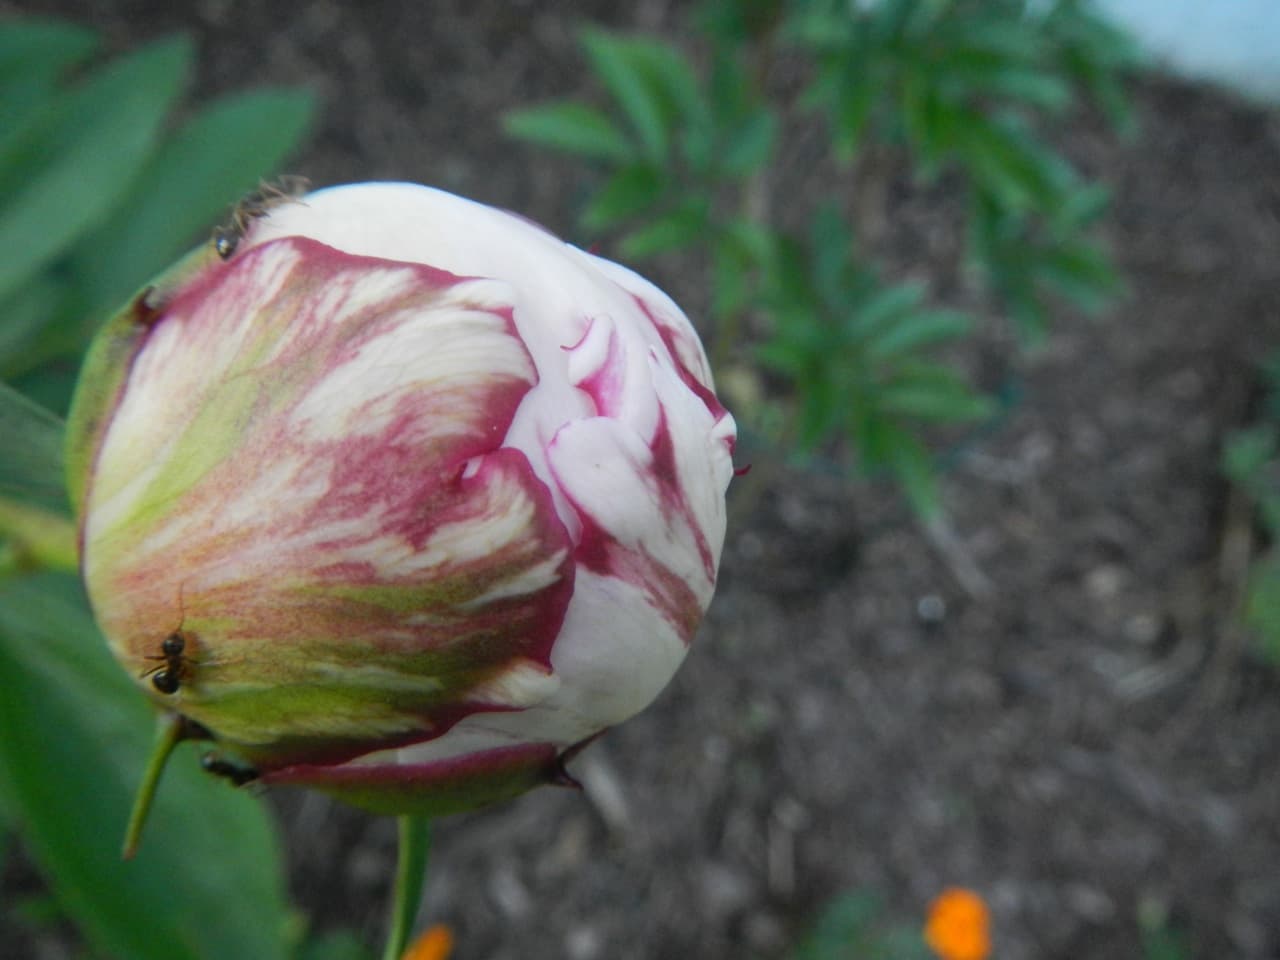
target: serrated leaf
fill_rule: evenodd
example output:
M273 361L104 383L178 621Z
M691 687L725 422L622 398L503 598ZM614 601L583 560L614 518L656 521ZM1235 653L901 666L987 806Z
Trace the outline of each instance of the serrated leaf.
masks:
M575 102L564 101L508 112L503 119L503 127L508 134L540 145L591 158L622 163L631 159L637 151L625 134L602 112Z
M63 444L63 424L56 416L29 400L6 384L0 382L0 447L5 454L0 460L0 495L66 511L67 505L64 489Z
M7 251L0 261L0 301L4 300L41 268L88 230L98 225L123 198L154 146L165 116L180 92L192 58L190 42L180 39L160 42L95 74L70 107L70 118L80 118L82 126L49 165L33 174L0 212L0 250Z
M0 586L0 754L0 780L16 804L26 846L45 873L58 900L100 954L132 960L221 960L230 956L280 960L287 957L289 921L276 838L260 802L202 774L192 750L179 749L165 775L142 848L134 861L120 862L120 837L148 747L155 714L108 653L87 611L78 585L71 578L48 575L8 581Z

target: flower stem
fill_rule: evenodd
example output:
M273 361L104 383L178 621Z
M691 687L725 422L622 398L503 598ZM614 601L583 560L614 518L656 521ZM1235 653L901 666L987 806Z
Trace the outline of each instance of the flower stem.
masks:
M121 858L128 860L134 856L164 768L175 747L183 738L183 719L176 714L168 713L159 718L155 742L135 798L134 803L126 829Z
M407 946L419 908L424 883L430 844L429 820L426 816L405 815L398 818L398 862L393 892L393 900L387 941L382 960L400 960Z

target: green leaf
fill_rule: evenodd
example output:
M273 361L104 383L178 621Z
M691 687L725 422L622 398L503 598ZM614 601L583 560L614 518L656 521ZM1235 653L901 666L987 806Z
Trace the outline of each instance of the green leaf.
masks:
M872 893L850 892L841 895L827 904L814 927L801 943L796 954L797 960L835 960L835 958L860 956L874 939L876 927L881 921L882 907L878 899Z
M936 469L929 451L914 437L900 430L890 447L889 465L915 513L924 520L937 516L941 509L941 499L938 486Z
M11 379L32 366L32 344L39 338L44 327L63 310L68 298L67 286L46 271L18 289L4 302L0 304L0 376Z
M706 235L709 229L707 211L704 200L695 198L683 204L645 226L632 231L621 240L620 247L624 257L638 260L661 253L690 246Z
M598 29L588 29L583 32L581 39L594 71L616 101L637 135L647 158L652 162L661 163L666 159L670 144L670 133L659 90L652 81L638 52L647 44L643 41L626 38Z
M154 146L164 117L180 92L192 58L191 45L184 39L156 43L94 75L69 105L68 121L80 128L72 131L70 140L48 166L33 172L0 213L0 287L0 302L12 294L38 270L87 231L102 221L125 195Z
M811 260L810 278L806 277L828 309L839 313L847 304L849 293L849 279L854 270L852 261L853 243L850 231L836 208L829 204L824 204L811 219L809 253Z
M1259 424L1236 430L1226 436L1222 454L1222 469L1233 482L1245 488L1252 494L1256 492L1256 483L1259 473L1277 453L1277 428L1271 424Z
M72 67L89 57L98 45L95 32L71 24L37 19L19 19L0 24L0 157L12 156L21 144L30 142L34 130L49 115L58 80Z
M1250 572L1246 598L1245 618L1251 628L1257 633L1262 653L1273 666L1280 666L1280 555L1273 549L1255 563Z
M300 949L297 960L375 960L373 952L364 944L354 932L346 930L338 930L325 932L307 940Z
M579 103L565 101L508 112L503 118L504 129L510 135L544 146L592 158L622 163L631 159L636 151L627 136L602 112Z
M0 23L0 86L21 83L34 74L43 74L52 78L84 60L94 52L98 42L96 33L88 28L57 20L33 18L19 18Z
M1096 248L1085 243L1066 244L1046 252L1035 267L1036 277L1086 312L1096 313L1105 308L1120 285L1119 278L1108 259Z
M969 385L948 369L936 364L922 364L901 373L897 378L882 386L876 397L877 408L886 415L944 422L959 422L986 418L994 412L994 405L990 398L973 392Z
M900 355L916 351L923 347L959 338L968 334L972 328L972 320L968 315L953 311L924 311L911 314L882 330L870 339L867 345L868 358L874 362L883 362Z
M1014 210L1029 209L1052 214L1066 192L1063 187L1072 180L1072 173L1064 160L1037 141L1017 122L1008 117L994 119L973 112L956 128L963 134L957 147L970 175L1003 205Z
M81 334L177 257L224 209L276 170L304 136L315 114L315 97L307 91L262 88L249 93L232 95L212 102L165 141L146 166L135 188L123 201L120 214L75 250L70 270L76 280L83 303L83 318L74 331Z
M57 898L99 952L124 960L222 960L227 957L286 958L290 923L276 838L261 803L200 772L193 750L180 749L165 777L143 847L134 861L120 862L119 842L146 753L155 716L133 683L111 658L88 613L77 584L71 578L48 575L0 584L0 711L0 780L16 804L26 845L46 875Z
M858 305L846 322L847 331L854 339L870 341L885 335L899 325L903 319L914 314L924 298L924 288L920 283L905 282L886 286L871 293L864 302Z
M598 231L615 226L628 219L652 211L669 185L659 169L646 162L627 166L616 172L596 195L583 213L581 220L587 230Z
M802 450L810 450L836 430L844 411L834 384L827 376L802 374L799 378L799 390L800 412L798 424L798 441Z
M719 162L720 168L727 174L740 177L752 174L764 167L769 161L777 135L778 123L776 115L770 110L763 108L750 114L727 138Z
M65 511L67 507L64 489L63 446L63 424L59 419L5 384L0 383L0 448L6 453L0 460L0 494Z

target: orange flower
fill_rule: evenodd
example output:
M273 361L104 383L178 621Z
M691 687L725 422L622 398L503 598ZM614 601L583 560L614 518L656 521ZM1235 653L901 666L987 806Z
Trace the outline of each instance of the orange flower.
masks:
M930 905L924 935L928 946L943 960L986 960L991 953L990 918L987 906L981 896L972 890L954 887L944 890Z
M436 924L427 929L410 947L401 960L447 960L452 951L454 939L448 926L441 924Z

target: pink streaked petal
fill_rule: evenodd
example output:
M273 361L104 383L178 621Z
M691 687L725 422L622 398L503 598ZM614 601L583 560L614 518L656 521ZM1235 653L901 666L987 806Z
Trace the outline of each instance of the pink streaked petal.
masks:
M655 609L689 641L714 588L715 564L706 547L707 533L690 524L690 516L681 495L672 486L674 471L664 478L656 468L673 459L668 450L668 436L661 422L656 447L652 448L627 425L614 420L596 418L565 425L548 451L550 464L561 489L577 511L581 530L575 556L583 568L624 579L646 591ZM710 416L703 410L707 430L711 429Z
M657 408L649 380L647 365L648 345L631 327L622 328L609 316L592 317L587 333L580 342L567 350L567 375L571 383L592 397L598 416L626 420L642 433L649 431L657 418Z
M534 713L540 726L555 731L556 742L571 744L593 731L620 723L648 705L663 689L685 657L691 635L670 619L653 617L653 599L649 590L629 579L580 569L575 593L567 612L562 636L553 652L553 666L562 683L560 690ZM507 718L495 716L477 719L502 722ZM559 714L553 720L546 714Z
M412 813L439 817L512 798L537 785L564 781L557 747L546 743L526 743L420 764L374 764L354 763L335 766L300 765L285 767L263 775L263 782L273 785L304 786L323 790L349 803L380 814L397 815Z
M689 379L709 389L712 384L711 371L696 331L691 323L673 300L647 280L625 266L599 257L583 254L590 257L592 265L628 293L637 307L648 318L671 353L673 361L688 375Z
M166 632L182 626L198 638L193 679L180 691L186 711L198 719L208 676L229 697L268 696L272 685L360 684L402 686L370 733L436 735L469 709L521 708L554 688L539 686L573 586L570 541L549 491L520 451L499 449L517 409L536 377L515 329L506 284L460 279L432 269L344 255L311 241L295 238L253 248L223 268L200 302L178 299L139 358L98 469L86 531L85 574L104 628L142 672ZM281 737L322 736L325 718L303 713L279 720ZM298 647L285 662L270 653L277 643ZM447 700L465 707L446 716L432 706Z

